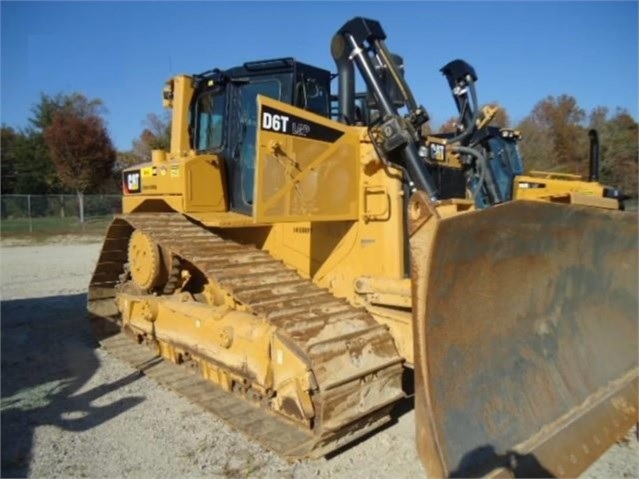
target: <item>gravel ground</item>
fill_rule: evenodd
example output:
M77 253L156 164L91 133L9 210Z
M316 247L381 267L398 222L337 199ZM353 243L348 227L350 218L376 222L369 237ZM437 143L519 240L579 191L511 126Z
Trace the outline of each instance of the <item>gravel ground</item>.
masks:
M2 359L1 402L2 477L225 477L306 478L317 477L344 478L412 478L425 476L415 452L414 412L409 401L403 404L393 425L330 458L289 464L230 430L226 425L174 393L164 389L97 347L91 338L85 318L85 290L101 245L85 238L66 238L53 242L32 245L2 240L0 255L2 277L1 332ZM639 444L632 433L625 441L613 447L582 476L592 478L618 478L639 477Z

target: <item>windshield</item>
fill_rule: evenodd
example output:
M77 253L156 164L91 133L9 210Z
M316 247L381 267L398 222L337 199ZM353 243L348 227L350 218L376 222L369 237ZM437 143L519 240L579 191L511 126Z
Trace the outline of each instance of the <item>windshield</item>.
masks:
M239 141L241 145L240 154L240 161L242 172L242 197L245 203L250 205L253 203L255 168L255 163L257 154L256 147L258 116L257 103L256 99L258 94L275 99L280 101L281 95L281 83L277 78L260 80L240 86L239 91L240 135Z
M212 90L204 92L198 96L195 106L195 148L199 151L218 150L223 144L225 98L225 90Z
M505 151L509 158L511 166L515 175L523 174L523 164L518 146L517 140L505 141Z
M488 139L488 162L494 185L498 191L502 201L509 201L512 197L512 184L515 176L522 174L522 164L521 160L515 139L506 139L499 136L494 136ZM486 206L485 198L481 200L482 206Z
M492 137L489 141L491 156L493 160L499 162L499 167L507 171L509 175L515 176L523 173L523 167L517 143L515 139L506 139L499 137Z

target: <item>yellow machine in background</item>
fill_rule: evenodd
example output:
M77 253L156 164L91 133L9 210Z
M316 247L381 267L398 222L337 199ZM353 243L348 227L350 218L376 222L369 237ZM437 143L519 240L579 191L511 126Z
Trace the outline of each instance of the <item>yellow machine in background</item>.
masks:
M482 127L490 131L491 136L487 143L495 142L495 138L501 138L502 146L496 158L492 158L488 163L494 171L497 181L501 180L504 195L499 201L520 200L534 200L584 205L602 208L623 210L626 196L616 188L599 183L598 169L599 161L598 136L596 130L590 130L591 144L590 173L587 179L581 175L557 172L533 171L524 172L524 166L516 144L521 138L519 131L504 128ZM447 168L461 170L466 166L459 152L459 144L448 140L446 135L432 135L426 137L425 142L433 152L433 156ZM486 138L472 146L485 153L492 154L490 147L484 148L481 143L486 143ZM477 206L481 208L490 205L485 194L479 196ZM469 198L476 197L475 193L471 187L466 193ZM482 116L483 121L489 120L492 116ZM503 167L513 169L510 171L502 171Z
M389 422L393 406L405 396L403 380L414 369L417 446L429 477L550 473L559 476L577 476L637 421L637 216L570 202L526 201L512 191L520 172L507 167L508 143L485 127L467 107L477 77L459 60L446 70L458 108L474 127L447 139L423 139L419 133L428 116L403 79L401 58L388 52L380 23L358 17L347 22L332 39L331 51L337 65L338 93L330 95L331 72L287 58L250 62L238 67L171 79L164 90L164 104L173 110L171 151L154 151L151 162L124 170L123 213L112 222L88 290L88 306L102 335L117 334L102 343L143 369L139 343L181 368L164 375L178 391L202 403L261 444L289 459L322 456ZM213 392L195 381L190 370L219 387ZM355 94L355 65L368 90ZM460 160L455 166L441 164L447 150Z
M589 174L587 179L580 175L554 172L530 171L527 175L519 177L514 184L513 196L517 199L536 199L587 205L597 207L623 210L626 196L616 188L599 184L599 142L597 130L591 129L589 133L590 141L590 149Z
M427 135L422 146L423 156L440 167L441 171L448 172L448 183L457 183L449 194L460 195L463 187L459 180L465 181L466 196L475 199L477 208L481 208L511 200L534 200L583 205L611 209L624 209L625 195L616 188L599 183L599 141L597 131L593 129L589 130L590 144L589 174L587 179L579 175L558 172L526 171L518 147L521 136L519 131L491 126L491 122L499 108L488 105L479 109L474 83L478 80L473 68L462 60L453 60L440 70L446 76L459 112L455 133ZM465 171L463 176L458 171Z

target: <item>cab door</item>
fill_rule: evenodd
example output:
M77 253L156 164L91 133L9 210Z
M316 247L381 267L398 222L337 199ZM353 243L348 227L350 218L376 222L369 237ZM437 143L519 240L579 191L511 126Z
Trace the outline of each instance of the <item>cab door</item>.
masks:
M258 116L257 95L261 95L278 100L281 98L281 82L276 78L255 78L246 83L236 85L235 97L232 107L232 111L236 111L235 145L232 149L232 159L231 163L233 171L232 189L230 193L232 197L233 209L246 214L252 214L254 198L256 147Z

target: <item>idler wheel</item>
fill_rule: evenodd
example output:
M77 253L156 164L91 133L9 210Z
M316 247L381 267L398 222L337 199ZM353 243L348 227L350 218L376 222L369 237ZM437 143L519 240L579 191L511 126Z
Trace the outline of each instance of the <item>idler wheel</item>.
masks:
M145 290L149 290L157 286L161 278L161 259L158 245L148 236L139 230L135 230L131 236L128 249L128 258L131 276L136 285Z

